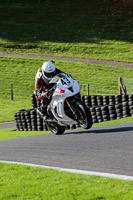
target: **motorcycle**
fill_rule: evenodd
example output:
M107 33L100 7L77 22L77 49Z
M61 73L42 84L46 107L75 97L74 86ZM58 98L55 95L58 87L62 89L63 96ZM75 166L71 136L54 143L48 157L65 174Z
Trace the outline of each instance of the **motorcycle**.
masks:
M88 109L82 100L82 97L80 91L80 87L77 81L77 80L74 79L68 74L61 73L52 78L53 79L49 82L52 86L50 90L49 91L51 94L50 102L47 108L47 111L48 119L43 119L45 122L49 130L53 133L57 135L63 134L65 131L66 126L71 125L75 125L77 124L84 129L88 129L91 128L92 124L92 119L89 108ZM37 112L40 113L40 112L37 108Z

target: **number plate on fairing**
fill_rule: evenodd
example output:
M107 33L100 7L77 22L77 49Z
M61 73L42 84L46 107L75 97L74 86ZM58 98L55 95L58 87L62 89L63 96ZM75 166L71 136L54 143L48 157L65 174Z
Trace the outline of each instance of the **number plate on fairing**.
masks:
M71 78L66 77L62 77L59 82L59 83L65 87L70 87L72 85L72 81Z

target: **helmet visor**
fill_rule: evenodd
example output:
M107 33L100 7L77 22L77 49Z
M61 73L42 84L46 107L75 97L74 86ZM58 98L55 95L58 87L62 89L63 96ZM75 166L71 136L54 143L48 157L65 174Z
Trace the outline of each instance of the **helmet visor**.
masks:
M45 76L48 78L53 78L55 75L55 71L53 72L49 72L51 73L44 72Z

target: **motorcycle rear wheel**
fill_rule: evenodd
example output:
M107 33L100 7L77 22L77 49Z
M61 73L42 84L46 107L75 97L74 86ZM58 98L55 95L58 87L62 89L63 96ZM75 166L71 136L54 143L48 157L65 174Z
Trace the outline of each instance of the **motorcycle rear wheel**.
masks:
M56 123L50 123L50 121L48 124L48 128L50 131L56 135L62 135L65 131L65 126L61 126Z
M92 118L91 114L89 110L86 106L82 101L77 101L75 102L76 108L77 113L76 111L76 113L78 117L78 121L80 125L83 129L88 129L92 127L93 121L92 123Z

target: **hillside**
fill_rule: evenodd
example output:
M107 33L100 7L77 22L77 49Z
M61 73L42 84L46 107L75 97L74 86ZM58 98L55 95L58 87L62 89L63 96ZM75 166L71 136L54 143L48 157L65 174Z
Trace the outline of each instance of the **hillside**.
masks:
M68 0L60 1L62 0L42 0L34 1L29 0L19 1L21 0L15 1L5 0L7 1L0 1L0 52L24 54L49 55L72 57L79 57L101 59L131 62L133 63L133 58L132 54L133 50L133 2L130 0L126 1L122 0L117 1L113 0L100 0L102 1L94 0L85 0L81 1L77 0L72 1Z
M133 76L133 70L130 68L124 68L112 66L81 63L69 61L57 61L56 59L55 66L58 68L67 73L70 73L74 79L78 80L80 85L81 85L81 89L82 95L87 95L87 84L91 85L90 86L90 95L97 94L108 95L106 94L113 95L118 94L118 77L132 78ZM0 60L0 84L1 88L0 93L0 99L4 99L6 96L6 99L10 99L11 90L9 85L13 84L14 95L14 99L17 100L25 99L30 98L30 96L34 90L34 81L37 70L42 64L42 63L47 60L42 59L20 58L1 57Z

